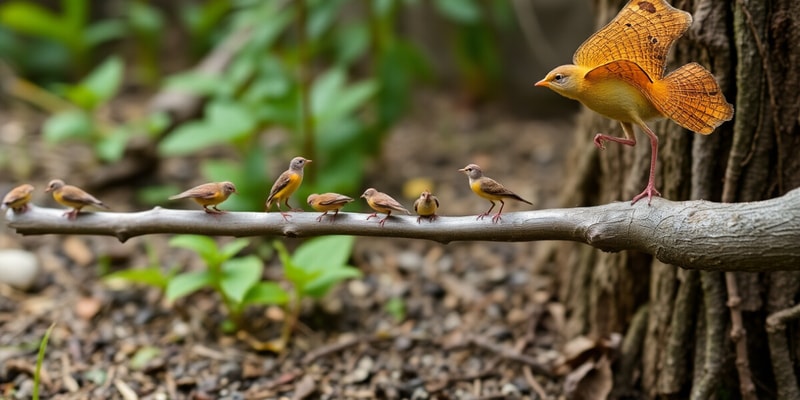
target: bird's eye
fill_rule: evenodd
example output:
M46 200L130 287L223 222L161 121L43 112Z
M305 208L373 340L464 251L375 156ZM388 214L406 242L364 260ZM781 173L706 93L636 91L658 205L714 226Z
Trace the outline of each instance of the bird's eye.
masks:
M554 80L557 82L559 82L565 77L561 74L557 74L554 76Z

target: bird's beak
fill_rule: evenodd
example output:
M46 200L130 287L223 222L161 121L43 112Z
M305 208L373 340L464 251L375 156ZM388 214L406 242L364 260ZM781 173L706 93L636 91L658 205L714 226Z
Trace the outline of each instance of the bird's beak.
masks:
M308 160L307 158L306 162L308 163L312 163L314 161L312 160Z
M466 173L466 172L465 168L462 168L458 169L459 172Z
M549 83L546 79L546 78L536 82L534 86L541 87L548 87L549 85Z

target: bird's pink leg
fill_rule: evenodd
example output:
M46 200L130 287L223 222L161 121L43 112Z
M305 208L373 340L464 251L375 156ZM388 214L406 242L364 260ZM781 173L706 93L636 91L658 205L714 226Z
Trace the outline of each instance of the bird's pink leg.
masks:
M655 187L655 177L656 163L658 151L658 138L652 130L643 123L638 126L640 126L645 133L649 136L651 144L651 156L650 169L648 181L646 188L639 194L632 199L631 204L635 204L639 200L646 196L648 199L648 205L650 205L653 196L661 196L660 192Z
M391 209L389 212L388 210L387 216L379 221L379 224L382 228L384 225L386 220L390 217L391 213Z
M604 142L608 141L612 141L618 143L629 146L634 146L636 143L636 139L632 127L631 123L620 123L622 127L625 134L624 138L597 133L593 139L595 146L604 151L605 147Z
M492 217L492 221L493 223L497 223L502 217L501 216L502 211L504 207L504 201L502 200L498 200L501 202L501 206L497 214Z
M495 205L494 201L490 201L492 205L491 206L487 211L477 216L476 220L480 220L489 215L492 210L495 206Z
M321 214L321 215L316 218L317 222L321 222L322 218L327 214L327 211L325 211L325 212Z
M378 216L377 217L377 212L375 212L373 213L369 215L368 215L366 219L368 220L374 217L377 218Z

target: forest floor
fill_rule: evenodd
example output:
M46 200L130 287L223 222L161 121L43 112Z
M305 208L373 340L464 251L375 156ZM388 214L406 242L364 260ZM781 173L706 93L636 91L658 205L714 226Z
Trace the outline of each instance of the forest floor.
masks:
M542 243L469 242L444 245L422 240L357 238L352 262L365 276L339 285L323 301L305 303L291 342L282 354L254 350L249 339L278 337L284 315L278 307L252 307L247 314L254 330L249 337L221 334L220 324L224 316L219 298L205 290L169 305L156 288L112 285L102 279L105 264L117 269L150 265L149 257L155 254L163 265L180 265L185 269L203 268L187 251L167 247L164 236L137 237L123 244L112 238L84 236L20 237L4 225L0 229L0 248L23 248L36 254L43 268L32 289L22 291L0 284L0 398L30 398L38 343L48 326L56 324L45 356L42 386L44 398L61 399L278 399L324 398L329 399L427 399L555 398L564 391L564 378L550 371L567 360L563 332L566 310L559 300L553 268L533 265ZM556 207L565 176L573 129L567 122L526 120L503 112L499 107L461 108L449 97L428 94L417 101L414 111L393 129L366 185L400 196L404 184L415 177L431 179L445 215L471 215L485 211L490 204L469 192L466 177L456 170L470 163L480 164L486 173L536 205L508 202L505 212ZM280 280L280 263L276 258L266 261L266 275ZM134 194L116 188L113 193L95 193L101 198L132 199ZM399 299L405 308L399 320L386 306ZM42 186L50 176L36 176Z

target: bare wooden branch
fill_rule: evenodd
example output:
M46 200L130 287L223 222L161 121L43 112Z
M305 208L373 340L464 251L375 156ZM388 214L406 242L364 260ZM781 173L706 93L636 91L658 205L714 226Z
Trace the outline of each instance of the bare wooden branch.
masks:
M414 216L394 216L382 227L374 220L367 221L364 213L340 213L334 223L326 218L317 223L318 212L293 213L287 222L278 213L232 212L220 215L207 214L201 211L173 210L156 207L148 211L129 213L96 212L80 214L76 220L69 220L62 216L63 210L32 207L23 215L10 212L7 216L9 227L24 235L59 234L86 234L115 236L121 241L144 234L187 233L221 236L264 236L308 237L326 235L349 235L425 239L445 243L456 241L509 241L565 240L585 243L605 251L635 250L651 254L663 262L691 269L745 271L799 270L800 264L800 188L782 197L759 202L739 203L715 203L704 201L675 202L655 197L650 207L644 202L631 206L627 201L598 206L505 213L500 223L492 224L490 220L476 220L475 216L441 217L434 222L417 223Z

